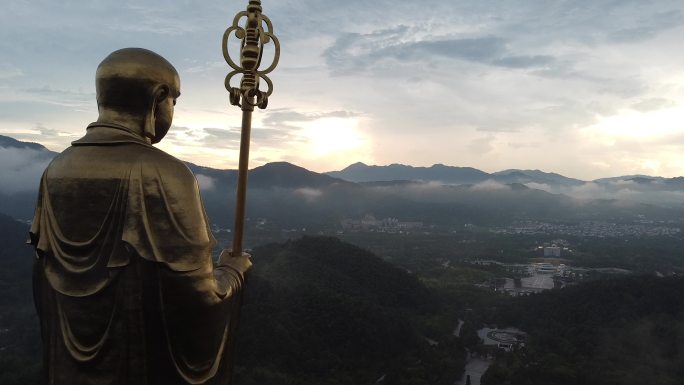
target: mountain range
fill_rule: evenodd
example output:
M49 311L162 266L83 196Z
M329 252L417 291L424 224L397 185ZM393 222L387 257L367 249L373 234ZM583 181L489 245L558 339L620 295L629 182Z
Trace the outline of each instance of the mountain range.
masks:
M457 225L467 223L488 225L524 219L568 219L631 218L645 213L668 219L680 217L680 207L684 207L684 178L668 178L637 175L584 181L549 172L512 169L489 173L469 167L455 167L438 164L430 167L416 167L404 165L374 166L356 163L340 171L317 173L286 162L273 162L251 169L249 176L249 193L247 213L249 217L266 219L275 227L323 227L336 225L345 218L361 218L369 214L381 218L392 217L404 221L418 221L439 225ZM32 217L40 175L47 164L56 154L39 144L24 142L5 136L0 137L0 212L25 221ZM237 171L216 169L187 163L198 179L207 211L212 222L220 226L230 226L232 221Z
M447 184L475 184L490 180L505 184L520 183L558 184L572 186L582 185L587 182L553 173L549 173L538 170L529 170L509 169L493 173L489 173L470 167L457 167L438 164L428 167L417 167L400 164L393 164L386 166L370 166L363 163L357 162L339 171L326 172L327 175L346 180L356 182L390 181L405 180L429 182L437 182Z
M666 178L657 176L637 175L629 175L605 178L588 181L568 177L555 173L538 170L510 169L489 173L470 167L449 166L442 164L436 164L429 167L419 167L401 164L392 164L384 166L370 165L358 162L338 171L331 171L319 174L285 162L272 162L252 170L250 174L250 183L260 188L267 187L319 187L333 183L350 182L396 182L400 181L435 182L454 185L475 184L491 181L507 184L516 183L555 186L580 186L590 183L602 184L621 183L632 183L638 185L647 185L660 184L674 188L684 188L684 177ZM20 141L11 137L0 135L0 150L14 149L35 151L40 160L50 159L59 153L49 150L39 143ZM215 178L235 181L237 170L224 170L205 167L188 163L193 171Z
M603 185L608 185L618 183L640 185L649 185L660 184L662 188L684 189L684 177L665 178L657 176L637 175L632 175L604 178L588 181L568 177L555 173L538 170L510 169L489 173L470 167L460 167L438 164L428 167L417 167L400 164L393 164L385 166L367 165L361 162L357 162L339 171L331 171L324 174L337 178L353 182L406 181L435 182L456 185L481 183L487 181L493 181L506 184L514 183L544 185L551 187L556 186L576 187L592 183Z
M254 248L255 267L245 301L237 346L236 385L291 383L332 385L341 383L452 384L464 365L465 350L452 335L456 317L453 302L445 302L435 288L424 286L424 281L364 250L332 238L308 237ZM426 232L435 227L463 228L463 224L497 225L525 219L564 221L589 220L673 220L682 222L684 209L674 203L684 202L684 179L636 175L583 181L537 170L506 170L490 174L471 168L436 165L431 167L351 165L344 170L321 174L284 162L277 162L254 168L249 174L248 223L280 229L295 227L336 228L343 219L370 216L425 222ZM626 383L635 377L642 384L655 377L663 383L681 383L682 371L681 336L681 297L668 295L682 290L681 278L666 279L637 277L622 281L614 279L568 290L555 290L506 304L486 301L492 321L519 326L530 333L531 349L521 359L498 361L486 378L491 384L531 374L542 385L550 378L570 384L591 375L604 383ZM30 295L31 249L23 244L28 226L15 220L31 218L38 181L45 166L57 154L42 146L0 136L0 214L0 227L0 332L0 384L36 383L39 373L39 335ZM214 224L230 227L237 171L209 168L187 163L197 177L208 214Z

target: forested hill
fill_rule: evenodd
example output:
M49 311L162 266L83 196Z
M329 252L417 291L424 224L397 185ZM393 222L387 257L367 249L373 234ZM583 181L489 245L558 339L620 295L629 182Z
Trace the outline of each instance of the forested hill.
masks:
M550 291L537 295L508 302L499 307L493 319L502 324L517 326L531 334L527 350L511 354L492 367L484 378L483 385L511 384L544 385L551 383L561 385L603 385L684 384L684 291L684 278L678 277L664 278L637 276L625 278L602 280L584 284L578 287Z
M32 300L32 269L34 258L32 248L24 244L28 237L29 226L0 213L0 384L6 385L19 384L31 384L38 383L40 363L40 339L38 329L38 322Z
M253 250L255 268L249 279L238 332L236 384L297 385L372 384L384 375L386 385L421 384L429 385L451 384L461 373L464 363L464 350L456 338L451 335L456 321L453 307L444 305L436 294L422 285L416 277L387 263L369 252L334 238L306 237L299 240L264 246ZM40 364L40 340L37 320L31 298L31 270L33 259L31 248L25 245L28 226L0 214L0 292L0 385L38 384Z
M255 266L246 296L241 318L237 346L237 385L266 384L372 384L384 376L386 384L452 384L463 368L464 350L451 335L455 320L445 312L437 296L426 288L412 275L383 261L372 253L333 238L305 237L299 240L257 248L253 253ZM438 341L439 345L431 346L426 340L426 334Z

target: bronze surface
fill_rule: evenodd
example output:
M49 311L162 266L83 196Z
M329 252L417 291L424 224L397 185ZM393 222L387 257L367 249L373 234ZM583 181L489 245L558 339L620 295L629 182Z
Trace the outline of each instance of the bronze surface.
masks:
M226 384L230 381L232 344L246 274L252 265L248 255L230 258L230 251L224 250L215 268L211 255L215 241L210 231L196 180L184 163L151 145L161 140L171 125L176 100L180 95L180 80L174 67L159 55L145 49L129 48L114 52L99 65L96 76L99 119L88 126L86 134L52 161L42 176L36 210L30 233L37 257L34 272L34 296L41 324L44 364L44 383L50 384Z
M273 32L273 25L269 18L262 14L261 0L250 0L246 11L239 12L234 18L232 25L224 32L222 44L224 58L232 70L225 78L225 87L229 91L231 104L241 107L243 112L242 121L236 204L235 224L233 230L233 242L232 249L236 254L240 254L243 248L244 220L245 212L248 168L252 113L255 105L264 110L268 104L268 97L273 93L273 83L267 75L274 70L278 63L280 55L280 44ZM229 47L230 38L233 33L235 37L241 40L240 60L240 66L231 58ZM260 71L264 46L270 43L274 44L274 56L270 65L264 69ZM240 73L242 76L239 88L231 86L231 79ZM261 79L267 84L267 89L263 92L259 87ZM244 19L244 28L239 22Z

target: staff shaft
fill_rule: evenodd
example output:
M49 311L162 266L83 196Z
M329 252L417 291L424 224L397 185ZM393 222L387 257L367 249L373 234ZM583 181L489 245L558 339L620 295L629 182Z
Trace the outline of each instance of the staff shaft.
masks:
M233 256L237 257L242 255L243 247L243 241L245 213L249 155L251 131L252 115L253 107L247 103L243 103L243 109L239 161L238 177L236 201L235 220L232 250Z

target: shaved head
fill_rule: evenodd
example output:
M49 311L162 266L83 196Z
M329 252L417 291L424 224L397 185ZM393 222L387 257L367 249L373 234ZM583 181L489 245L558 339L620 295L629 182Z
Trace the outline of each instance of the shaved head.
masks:
M177 97L180 92L180 82L178 73L171 63L159 55L149 50L138 48L125 48L112 53L101 62L96 71L96 88L98 105L108 108L122 109L130 112L141 113L151 107L152 98L155 87L162 85L168 86L172 97Z
M96 71L96 90L99 115L98 122L115 123L129 128L135 131L152 143L157 143L166 135L172 123L175 103L180 94L180 82L178 72L167 60L152 51L140 48L125 48L112 53L101 62Z

